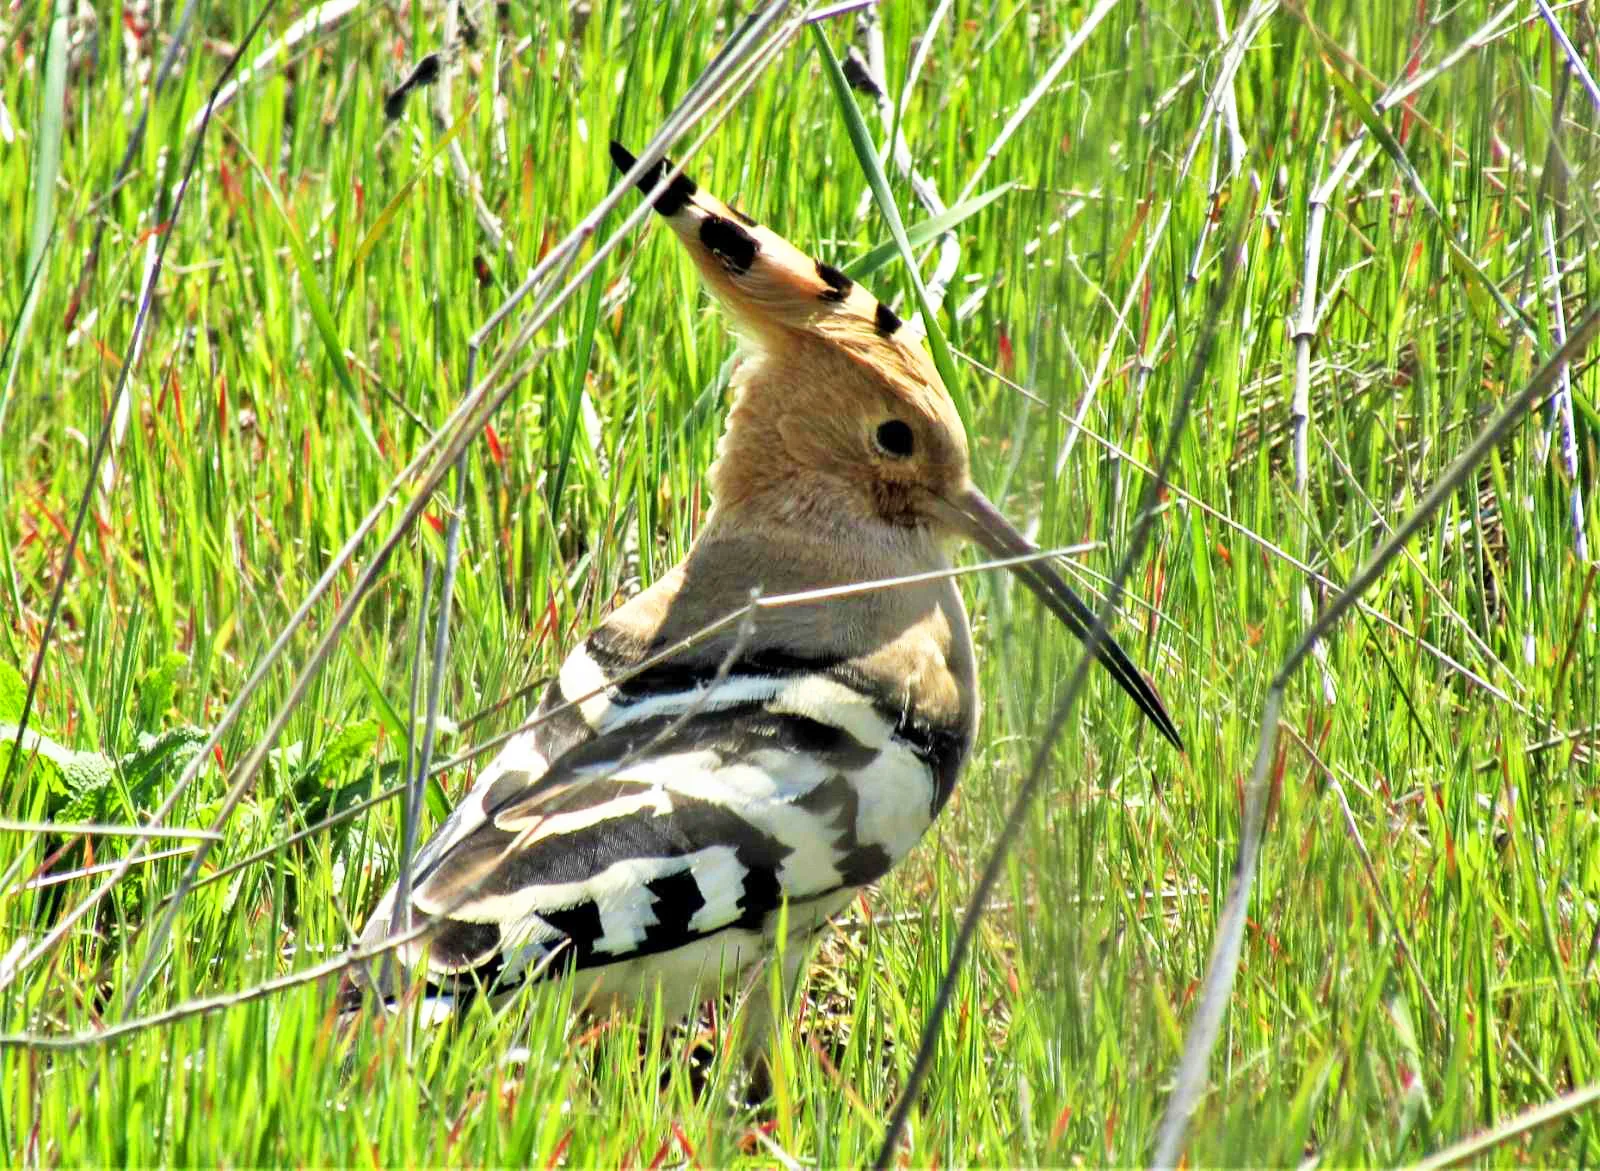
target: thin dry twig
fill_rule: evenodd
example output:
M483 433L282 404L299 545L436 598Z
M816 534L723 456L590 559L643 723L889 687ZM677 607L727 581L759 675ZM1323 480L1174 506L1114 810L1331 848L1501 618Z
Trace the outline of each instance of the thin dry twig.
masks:
M1145 288L1145 280L1164 238L1174 207L1174 200L1169 197L1164 201L1152 227L1138 265L1128 282L1126 295L1116 311L1115 321L1069 421L1072 425L1055 462L1054 473L1058 477L1063 474L1090 408L1106 378L1116 346L1122 337L1135 338L1135 331L1126 324ZM1245 51L1264 28L1277 0L1257 0L1243 20L1225 49L1219 76L1209 92L1198 124L1171 184L1175 191L1187 182L1200 148L1214 119L1222 108L1226 91L1243 60ZM1135 340L1135 347L1141 349L1141 364L1148 359ZM964 189L962 199L970 193Z
M50 872L31 879L14 888L0 892L0 897L9 897L22 892L41 890L111 870L121 864L117 860L58 872ZM146 864L165 859L184 856L196 849L196 845L185 845L142 855L140 862Z
M396 884L395 917L391 930L401 930L410 928L411 866L416 849L421 817L422 797L426 770L417 768L417 732L425 644L433 581L433 561L429 558L424 561L422 586L413 646L408 703L408 717L401 821L400 868ZM431 721L424 737L430 740L435 730Z
M431 108L436 126L441 134L454 123L452 100L454 89L453 81L459 69L461 55L458 51L461 4L445 2L442 6L441 38L446 50L435 55L439 65L439 75L433 86ZM503 255L511 266L515 266L515 254L508 235L500 219L488 206L483 197L483 183L468 162L460 138L451 138L447 151L452 169L461 188L467 194L480 228L497 254Z
M100 823L38 822L0 817L0 832L13 832L33 834L51 834L65 836L106 836L148 838L191 839L221 838L211 830L189 827L146 826Z
M955 202L960 205L973 195L987 170L1010 140L1054 85L1062 72L1116 5L1117 0L1100 0L1072 34L986 150L984 156L963 187Z
M1553 397L1554 415L1560 439L1559 448L1563 467L1569 482L1569 517L1573 530L1574 550L1579 563L1589 561L1582 481L1580 474L1570 370L1563 369ZM1554 238L1553 213L1548 213L1542 219L1545 252L1551 271L1552 340L1559 346L1565 339L1566 323L1560 275L1561 271Z
M1551 8L1547 0L1534 0L1536 8L1548 25L1554 38L1565 56L1568 69L1577 77L1596 109L1600 112L1600 88L1580 53L1570 39Z
M304 43L333 34L348 17L362 6L363 0L324 0L291 24L280 37L258 53L249 65L235 70L235 65L253 37L247 37L230 60L229 68L224 74L224 83L215 93L215 100L185 127L185 134L191 136L201 132L214 113L219 113L232 104L244 87L293 61L292 54L303 47ZM268 3L267 10L276 5Z
M881 151L908 180L914 194L933 218L943 215L948 209L933 182L919 171L901 126L905 101L945 12L949 9L949 0L945 0L934 12L922 37L919 52L908 73L907 83L892 102L889 97L883 32L876 8L867 8L859 15L867 44L865 63L869 91L883 130L885 143ZM926 281L929 301L938 304L959 268L961 255L959 238L953 228L937 237L937 257L934 269ZM873 197L870 185L862 194L856 217L863 216Z

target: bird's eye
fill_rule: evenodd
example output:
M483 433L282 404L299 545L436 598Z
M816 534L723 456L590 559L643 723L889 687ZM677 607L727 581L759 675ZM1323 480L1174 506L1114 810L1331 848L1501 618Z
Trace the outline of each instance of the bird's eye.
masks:
M875 437L877 446L884 454L897 458L907 458L913 453L914 443L912 428L906 423L897 419L891 419L879 425Z

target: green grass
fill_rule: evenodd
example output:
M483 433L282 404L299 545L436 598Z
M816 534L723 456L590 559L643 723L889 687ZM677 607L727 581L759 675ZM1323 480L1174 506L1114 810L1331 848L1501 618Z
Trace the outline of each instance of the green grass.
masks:
M1130 538L1146 476L1067 418L1148 465L1165 444L1230 231L1242 230L1237 272L1121 636L1156 678L1190 746L1177 757L1104 679L1080 703L962 976L910 1134L913 1163L1136 1163L1149 1159L1239 848L1241 806L1268 684L1316 611L1348 580L1490 415L1555 350L1548 217L1570 326L1600 281L1596 111L1537 16L1518 17L1434 73L1488 19L1472 5L1328 2L1274 14L1251 38L1231 85L1245 157L1233 177L1211 99L1225 63L1210 3L1118 5L1037 100L969 193L1012 186L959 224L960 265L937 322L953 348L1006 376L960 365L979 484L1046 545L1101 542L1082 567L1108 574ZM55 746L6 768L0 818L146 821L332 557L465 393L469 340L526 274L611 188L606 138L643 147L743 17L735 6L600 5L580 30L561 5L474 6L480 41L450 92L461 154L506 235L498 251L454 176L424 89L388 124L382 99L441 32L433 7L367 8L254 73L209 128L181 215L171 215L195 120L251 14L206 5L122 184L109 191L170 29L138 35L144 10L99 5L93 53L78 18L53 29L51 0L26 0L6 37L0 96L18 133L0 189L0 223L14 246L0 293L0 642L0 723L15 722L129 339L154 232L169 244L102 487L95 487L29 722ZM1581 486L1595 548L1596 379L1575 370L1577 481L1541 449L1538 415L1487 461L1291 684L1273 761L1271 817L1228 1016L1187 1148L1196 1163L1411 1162L1600 1079L1600 799L1595 568L1579 558L1567 499ZM130 1013L124 1005L186 856L139 863L54 949L18 973L0 962L0 1151L25 1163L740 1163L856 1164L873 1158L916 1049L961 914L1077 651L1002 574L968 579L987 704L979 752L936 830L827 944L765 1108L734 1109L731 1063L696 1097L683 1042L570 1020L559 989L433 1035L369 1029L345 1053L325 980L75 1048L31 1046L253 988L335 956L395 871L401 808L391 800L193 890ZM681 558L704 511L730 341L669 234L649 226L626 239L534 338L546 351L470 448L443 713L459 724L540 676L611 606ZM208 876L395 782L402 763L425 559L441 557L454 484L446 479L386 566L204 865ZM797 34L688 164L701 183L838 265L889 241L813 37ZM939 27L899 122L920 172L953 204L1089 7L958 6ZM0 955L22 956L104 876L27 884L125 856L131 838L0 831ZM204 827L378 545L364 543L167 820ZM1309 353L1305 484L1297 488L1291 411L1313 192L1369 122L1350 175L1329 192ZM1600 1116L1591 1106L1514 1136L1487 1159L1567 1165L1600 1159ZM923 5L881 10L891 97L928 28ZM898 258L869 281L909 316L917 296ZM518 721L516 703L442 743L450 753ZM430 789L425 829L471 776L456 768ZM892 167L891 189L911 235L928 213ZM1593 62L1593 19L1571 5L1557 15ZM486 337L480 375L517 335L521 311ZM1426 83L1390 111L1370 104L1411 73ZM304 12L271 14L249 60ZM412 476L380 519L381 537L421 481ZM847 16L823 26L841 56L855 27ZM628 194L596 240L638 206Z

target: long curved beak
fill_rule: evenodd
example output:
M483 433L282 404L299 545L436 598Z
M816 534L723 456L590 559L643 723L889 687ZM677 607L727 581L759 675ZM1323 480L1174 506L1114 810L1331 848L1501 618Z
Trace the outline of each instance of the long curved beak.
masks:
M1021 535L976 487L969 487L955 498L940 500L948 511L946 518L952 527L998 558L1013 558L1039 552L1038 548ZM1039 560L1010 566L1039 600L1081 640L1086 642L1097 616L1046 561ZM1118 683L1174 746L1183 750L1182 738L1155 688L1107 631L1098 642L1096 656Z

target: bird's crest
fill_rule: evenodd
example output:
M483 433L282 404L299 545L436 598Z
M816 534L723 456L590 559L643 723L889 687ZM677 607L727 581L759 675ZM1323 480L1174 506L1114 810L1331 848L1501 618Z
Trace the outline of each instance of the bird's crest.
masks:
M748 349L758 354L788 351L798 343L814 338L861 364L869 373L924 410L946 406L954 413L947 391L919 339L889 307L838 268L807 254L783 237L699 186L684 173L661 186L672 165L664 159L646 170L636 184L681 239L712 293L725 307ZM623 174L632 169L636 158L619 143L611 142L612 160Z

